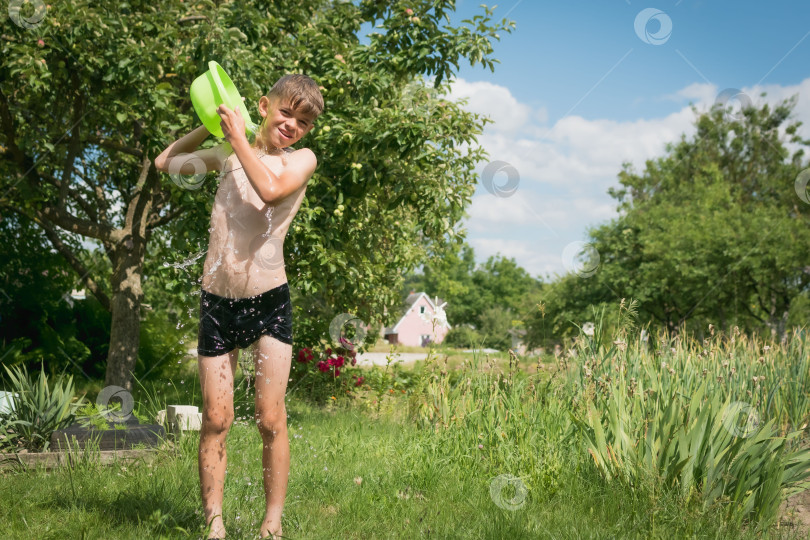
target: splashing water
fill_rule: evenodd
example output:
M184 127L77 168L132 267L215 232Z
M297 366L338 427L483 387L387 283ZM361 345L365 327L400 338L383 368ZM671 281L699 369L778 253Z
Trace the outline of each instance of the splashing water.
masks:
M207 249L199 253L191 255L192 256L182 262L176 263L164 262L163 265L165 267L171 267L185 271L191 265L200 258L207 253Z

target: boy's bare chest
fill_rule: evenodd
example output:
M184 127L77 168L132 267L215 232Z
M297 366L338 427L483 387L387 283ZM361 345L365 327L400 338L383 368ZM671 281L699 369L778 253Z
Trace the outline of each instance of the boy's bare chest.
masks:
M277 204L271 205L266 203L259 197L238 160L232 158L225 168L215 198L214 214L218 214L216 221L225 221L228 229L236 233L249 234L268 233L272 231L274 220L278 224L288 211L288 201L281 201ZM284 169L284 165L279 156L264 156L260 158L267 168L276 175L281 175Z

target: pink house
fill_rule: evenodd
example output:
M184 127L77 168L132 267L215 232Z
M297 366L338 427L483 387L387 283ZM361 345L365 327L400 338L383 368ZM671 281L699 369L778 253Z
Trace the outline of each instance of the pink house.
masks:
M447 322L445 310L446 303L437 298L432 301L424 292L417 293L412 292L405 301L406 311L395 325L383 329L383 336L390 344L400 344L410 346L426 346L430 343L441 343L451 327Z

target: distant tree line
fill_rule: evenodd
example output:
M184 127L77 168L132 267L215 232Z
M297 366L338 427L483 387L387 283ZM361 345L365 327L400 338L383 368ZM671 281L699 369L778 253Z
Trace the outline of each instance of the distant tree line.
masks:
M637 331L645 327L650 335L660 329L672 334L688 332L702 337L710 325L728 333L734 328L783 340L793 328L805 328L810 320L810 201L804 174L810 174L805 149L810 143L799 135L800 123L790 117L796 100L788 100L776 106L751 107L734 114L720 107L696 116L696 134L668 146L664 156L648 161L640 174L627 163L619 174L620 187L608 191L618 202L619 217L590 230L585 268L596 268L596 272L570 273L548 284L532 277L513 260L495 256L476 268L472 248L465 246L455 254L425 264L422 272L407 280L406 288L421 288L448 301L448 319L455 327L447 342L467 345L470 340L499 349L509 346L512 335L519 334L529 346L552 345L576 334L583 323L594 319L595 310L605 308L607 325L616 325L621 300L638 302Z

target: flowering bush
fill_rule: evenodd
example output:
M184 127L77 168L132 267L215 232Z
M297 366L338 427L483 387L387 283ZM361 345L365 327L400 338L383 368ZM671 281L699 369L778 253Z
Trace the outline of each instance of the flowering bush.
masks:
M298 351L295 362L291 370L291 378L290 391L299 391L318 402L324 401L334 396L351 394L352 388L362 386L365 377L354 374L348 379L345 375L346 371L355 366L357 353L352 342L344 338L340 338L339 345L334 349L327 347L320 352L309 348L303 348Z
M313 360L313 353L311 349L306 348L302 348L298 354L297 361L303 363L307 363Z

